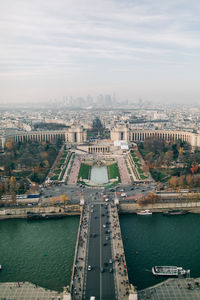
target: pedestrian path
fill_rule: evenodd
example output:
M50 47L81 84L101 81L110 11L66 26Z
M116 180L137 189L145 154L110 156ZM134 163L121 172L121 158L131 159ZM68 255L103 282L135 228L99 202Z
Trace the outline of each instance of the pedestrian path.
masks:
M81 163L81 159L80 156L78 156L76 155L73 163L69 178L68 183L69 184L75 184L77 183L79 171Z
M124 157L120 156L119 156L115 158L117 159L116 160L118 164L121 180L121 183L124 184L131 184L131 181L130 176L128 172Z
M112 226L111 234L112 236L112 245L114 261L115 274L116 290L117 288L118 299L121 300L121 299L125 300L129 298L129 282L127 268L126 262L123 245L121 234L120 225L119 221L117 208L115 205L111 204L110 209L110 219Z
M87 205L85 205L82 210L82 212L80 220L79 230L77 238L77 244L75 253L75 257L72 275L71 284L71 291L72 299L76 300L81 299L82 299L83 291L84 277L86 256L86 252L88 239L88 226L89 210Z

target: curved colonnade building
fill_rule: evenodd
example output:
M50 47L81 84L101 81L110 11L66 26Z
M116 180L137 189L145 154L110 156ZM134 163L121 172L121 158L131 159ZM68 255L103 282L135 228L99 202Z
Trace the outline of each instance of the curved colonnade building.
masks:
M123 124L119 124L111 130L111 142L122 140L129 142L143 141L150 138L161 138L168 141L175 141L180 140L188 142L193 148L200 148L200 133L194 133L186 131L170 130L158 130L136 129L132 128L127 125ZM87 130L80 126L73 126L64 130L50 131L39 131L21 132L17 132L10 134L0 135L0 148L4 149L7 140L13 140L16 142L26 142L31 140L40 141L46 141L55 142L59 137L66 142L76 144L81 144L87 142Z
M131 128L126 125L122 124L119 124L111 130L111 139L113 142L119 140L123 140L128 142L132 142L143 141L150 138L160 138L169 141L175 141L179 140L188 142L193 148L197 148L196 147L200 148L200 133L194 133L185 131L171 130L155 130L141 129L137 129Z
M20 131L15 133L0 136L0 149L4 149L7 140L13 140L16 142L27 142L32 140L33 141L47 141L54 142L58 139L61 139L65 141L70 143L77 144L85 143L87 140L87 130L85 129L81 126L73 126L64 130L39 131L21 132Z

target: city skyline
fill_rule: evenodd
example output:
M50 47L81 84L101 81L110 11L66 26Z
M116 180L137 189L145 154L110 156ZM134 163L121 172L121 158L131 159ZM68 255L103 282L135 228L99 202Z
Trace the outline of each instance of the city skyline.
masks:
M93 1L87 0L83 3L79 1L58 1L28 2L23 0L14 2L10 1L0 3L1 11L0 31L1 37L0 103L46 101L63 97L63 95L71 95L75 97L103 94L116 94L119 99L132 101L136 101L140 98L162 103L170 102L185 103L199 103L199 86L197 80L199 72L199 53L200 43L198 38L200 25L198 18L200 8L200 4L196 1L169 1L165 4L158 1L113 1Z

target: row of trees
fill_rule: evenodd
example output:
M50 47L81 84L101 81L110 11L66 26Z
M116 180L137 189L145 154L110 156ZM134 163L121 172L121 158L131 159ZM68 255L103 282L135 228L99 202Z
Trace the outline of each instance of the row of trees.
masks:
M192 175L190 174L186 174L188 175L183 175L179 177L177 176L172 176L169 180L168 182L170 187L175 188L195 188L200 187L200 174L196 174Z
M144 206L150 204L155 204L160 198L160 196L156 195L156 194L152 192L148 194L148 195L140 197L138 200L138 204L141 206Z

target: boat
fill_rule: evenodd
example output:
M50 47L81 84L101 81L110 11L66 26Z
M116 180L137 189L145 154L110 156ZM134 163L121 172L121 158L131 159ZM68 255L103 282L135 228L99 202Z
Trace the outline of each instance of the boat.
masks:
M154 266L153 268L152 266L152 271L153 275L158 276L173 276L177 277L181 275L182 276L186 275L187 273L188 272L181 267L173 266Z
M54 219L58 219L63 218L66 216L63 214L51 214L35 213L30 213L28 214L27 212L27 219L30 220L41 220Z
M148 210L140 210L142 211L138 211L137 214L138 215L152 215L152 211Z
M166 216L170 216L173 215L171 216L176 215L184 215L188 213L190 213L186 210L170 210L163 212L163 215Z
M0 265L0 272L2 269L2 265Z

